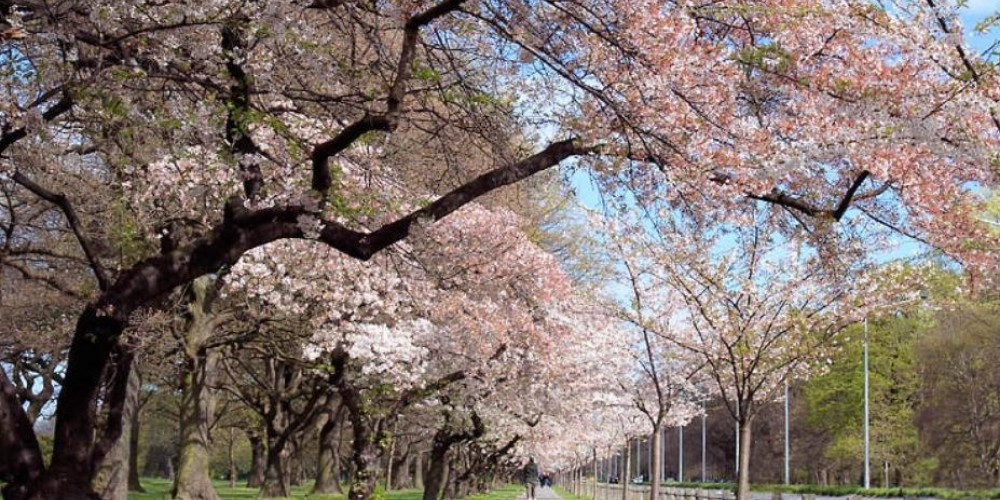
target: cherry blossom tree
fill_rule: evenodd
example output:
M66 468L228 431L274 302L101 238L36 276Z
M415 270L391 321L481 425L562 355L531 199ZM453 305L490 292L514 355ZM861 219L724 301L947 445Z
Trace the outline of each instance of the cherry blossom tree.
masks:
M640 234L622 244L628 255L642 255L648 277L633 287L636 302L671 321L648 321L649 316L634 316L642 327L693 357L715 384L715 388L740 430L739 498L748 498L751 436L754 419L764 405L777 399L785 382L823 366L843 329L861 320L868 311L893 295L886 289L878 289L867 274L866 261L844 258L836 263L799 241L786 239L778 233L764 234L760 219L770 213L749 202L747 224L714 231L707 230L697 239L688 238L689 231L671 232L679 226L666 222L654 236Z

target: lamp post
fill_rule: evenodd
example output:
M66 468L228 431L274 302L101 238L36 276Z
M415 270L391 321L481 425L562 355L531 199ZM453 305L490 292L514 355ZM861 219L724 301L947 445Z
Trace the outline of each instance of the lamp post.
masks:
M679 449L678 456L678 482L683 482L684 452L683 450L684 446L683 434L684 426L682 425L678 427L678 445Z
M702 438L701 461L701 481L706 483L706 453L707 435L706 424L707 414L704 407L704 403L703 402L702 421Z
M789 413L789 384L787 379L785 380L784 423L784 480L786 485L790 485L790 436Z
M870 489L870 427L869 388L869 349L868 326L867 315L864 319L864 417L864 422L863 426L864 430L864 489Z

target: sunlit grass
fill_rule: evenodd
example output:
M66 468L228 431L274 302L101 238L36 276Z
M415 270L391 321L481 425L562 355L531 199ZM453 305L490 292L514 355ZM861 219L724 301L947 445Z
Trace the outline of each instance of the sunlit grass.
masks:
M172 482L166 479L152 478L143 478L141 482L146 491L145 493L129 493L128 500L160 500L169 499ZM228 481L215 481L215 489L223 500L251 499L259 498L259 489L240 486L230 488ZM518 485L508 485L488 493L470 496L468 500L515 500L523 489ZM293 495L289 498L318 500L345 500L345 495L310 495L311 484L291 488ZM419 490L400 490L385 493L384 500L422 500L423 491Z
M146 491L145 493L129 493L128 500L160 500L169 499L172 482L166 479L154 478L142 478L141 483ZM228 481L214 481L216 490L222 499L228 500L247 499L254 499L259 498L259 489L242 486L230 487ZM310 495L311 483L302 486L292 487L292 496L288 498L319 500L345 500L345 495ZM420 492L416 490L390 491L387 496L387 500L419 500Z

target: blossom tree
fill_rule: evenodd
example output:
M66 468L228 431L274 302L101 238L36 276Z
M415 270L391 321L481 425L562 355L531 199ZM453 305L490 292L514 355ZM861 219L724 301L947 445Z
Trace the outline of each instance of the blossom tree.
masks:
M684 308L674 309L671 323L645 322L643 326L696 360L713 383L740 431L739 498L748 498L752 422L763 406L777 399L785 382L819 368L837 345L839 332L860 320L885 297L891 296L886 289L877 289L866 275L866 262L847 259L833 263L798 241L785 239L778 233L764 234L759 219L770 213L749 203L748 223L713 232L705 231L698 240L687 237L688 232L659 231L655 237L635 236L628 244L629 252L641 252L645 260L656 264L648 268L648 286L634 288L637 298L650 302L678 299ZM660 227L677 227L667 223Z
M661 450L664 427L685 425L697 412L697 402L705 397L699 386L699 377L703 377L701 359L667 338L675 327L672 323L683 320L683 302L674 294L662 291L662 286L643 269L641 262L631 261L623 245L619 245L626 282L631 290L630 307L623 307L621 313L633 335L626 337L635 371L623 380L622 387L628 394L636 408L645 418L650 426L651 438L649 445L653 450ZM650 500L659 499L663 453L652 453Z

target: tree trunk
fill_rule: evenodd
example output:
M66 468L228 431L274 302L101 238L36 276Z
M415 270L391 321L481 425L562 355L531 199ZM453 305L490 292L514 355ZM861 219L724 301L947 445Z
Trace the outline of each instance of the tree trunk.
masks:
M448 467L447 456L450 445L446 442L441 441L436 439L433 443L429 458L429 463L423 496L423 500L439 500L445 485Z
M413 457L411 453L408 451L398 459L393 461L392 468L393 468L392 479L394 488L399 489L407 489L413 487L411 474Z
M134 420L132 415L137 413L141 383L137 370L133 369L133 357L129 355L125 362L129 365L117 367L128 371L125 403L122 409L122 427L120 435L111 449L96 466L96 472L91 485L102 500L127 500L128 486L128 472L130 457L131 426Z
M629 440L626 439L623 456L624 460L622 462L622 472L619 478L619 481L622 486L622 491L621 500L628 500L628 489L629 479L628 477L631 465L630 460L630 453Z
M263 438L258 431L254 430L248 432L248 440L250 441L252 454L251 461L251 466L247 483L247 487L254 488L258 488L262 486L264 481L266 466L266 449Z
M235 428L231 427L229 429L228 456L229 468L229 482L230 488L235 488L238 474L235 457Z
M179 459L172 497L181 500L218 500L220 496L215 492L210 475L210 422L215 412L215 396L211 388L217 371L218 356L216 351L204 348L212 333L212 305L215 293L215 281L210 277L206 276L196 279L192 284L188 307L188 314L183 349L185 359L180 410L180 442Z
M598 479L599 475L598 466L598 461L597 450L598 449L594 448L593 455L592 469L593 479L593 488L591 494L592 500L597 500L598 494ZM655 500L658 497L654 497ZM659 476L658 472L656 475Z
M92 489L90 480L94 469L93 456L97 434L96 410L97 396L102 384L105 371L125 325L120 319L121 311L114 311L114 316L98 311L98 307L89 304L78 319L67 359L66 371L56 406L56 421L51 465L28 488L27 498L34 500L58 499L63 500L92 500L100 498ZM120 427L105 433L104 440L117 439Z
M284 463L285 453L284 444L282 440L278 439L269 439L269 446L267 452L267 461L262 488L260 496L263 498L282 498L290 496L290 485L289 478L286 472Z
M352 460L354 467L354 474L348 496L348 500L370 500L374 493L378 478L379 470L378 464L379 450L375 440L376 432L372 432L371 427L365 424L371 419L361 415L351 415L354 438L352 445Z
M396 438L395 434L396 426L394 423L392 433L390 436L390 440L385 458L385 491L392 491L393 471L393 461L395 452Z
M16 389L4 370L0 368L0 456L4 457L0 462L0 482L6 482L1 491L6 500L19 500L25 496L30 483L37 479L44 469L42 454L30 420L24 411L17 397Z
M663 456L661 443L663 438L663 432L659 423L654 426L650 446L653 451L652 456L652 462L650 466L651 485L650 490L650 500L655 500L659 499L659 494L661 487L661 482L662 460Z
M128 491L141 493L145 492L140 481L138 461L140 430L140 408L136 407L132 412L129 439L128 470ZM141 389L141 373L137 370L136 376L139 380L140 391Z
M740 434L739 438L740 444L740 464L738 474L738 483L737 500L751 500L750 483L750 468L752 419L749 418L744 421L741 421L739 427Z
M284 456L286 465L285 468L287 480L290 486L300 486L302 481L302 467L300 457L299 447L296 440L289 439L285 448L285 452Z
M340 437L337 431L339 427L339 410L335 415L331 415L321 428L319 435L319 451L317 465L317 474L313 490L314 494L343 494L340 482Z
M413 470L413 488L421 490L424 490L423 452L417 451L414 459Z

